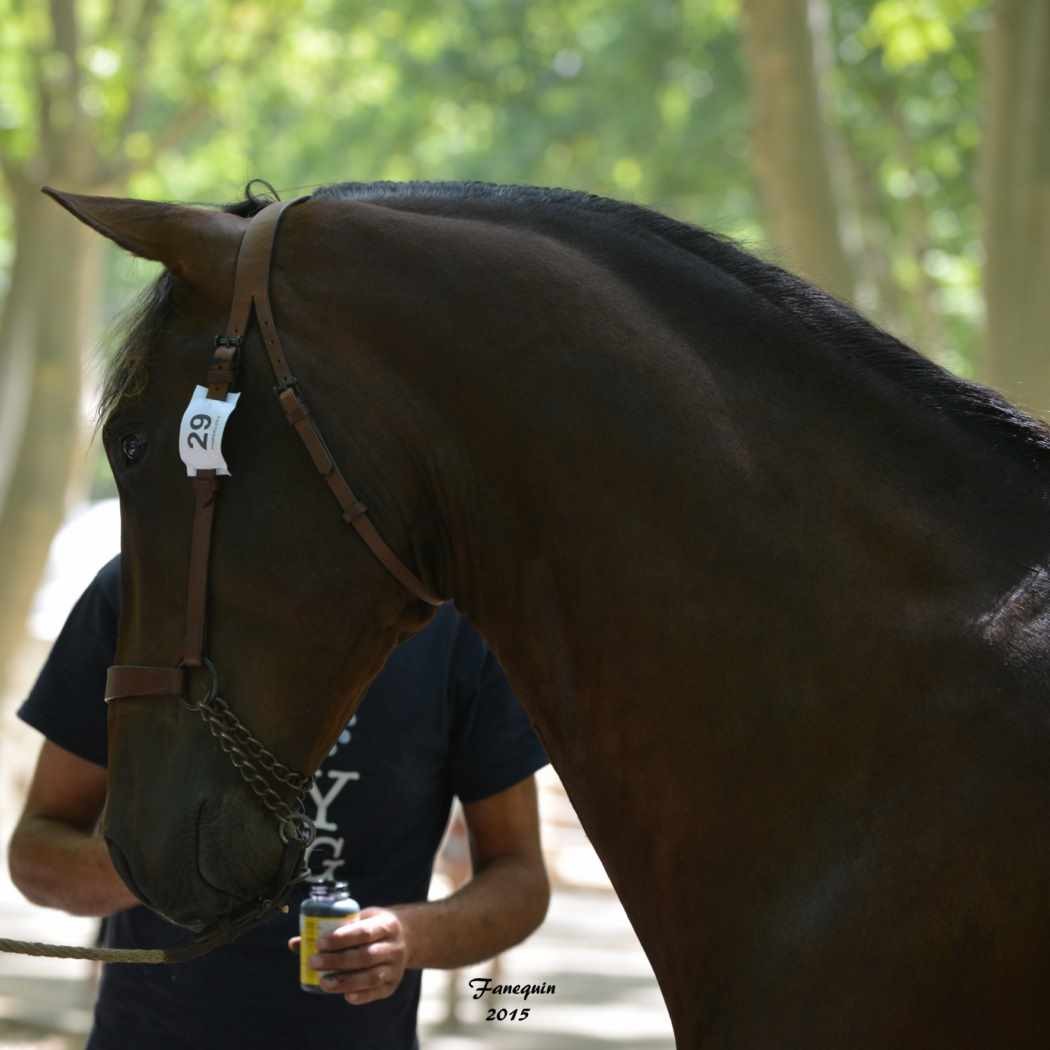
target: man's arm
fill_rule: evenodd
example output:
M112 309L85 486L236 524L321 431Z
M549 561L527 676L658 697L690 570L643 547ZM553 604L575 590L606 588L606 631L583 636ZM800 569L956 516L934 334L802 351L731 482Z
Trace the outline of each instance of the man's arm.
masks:
M389 996L399 984L406 969L463 967L490 958L524 939L543 922L549 900L549 885L542 857L535 782L532 776L497 794L464 806L474 861L474 877L456 893L444 900L365 909L357 920L318 941L320 952L312 961L318 971L339 971L337 976L322 979L324 990L342 993L350 1004L362 1004Z
M79 915L105 915L141 903L129 892L112 865L105 844L95 829L106 799L107 779L106 770L45 739L41 749L23 812L10 840L8 862L12 881L30 902Z

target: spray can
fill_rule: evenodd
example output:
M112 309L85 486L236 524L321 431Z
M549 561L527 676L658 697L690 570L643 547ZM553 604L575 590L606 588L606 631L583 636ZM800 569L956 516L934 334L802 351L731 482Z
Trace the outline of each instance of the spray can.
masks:
M327 994L319 983L323 974L309 965L309 958L317 952L317 941L321 937L356 919L360 909L358 903L349 895L348 884L344 882L316 881L309 884L309 896L304 899L300 907L300 987L307 992L317 994Z

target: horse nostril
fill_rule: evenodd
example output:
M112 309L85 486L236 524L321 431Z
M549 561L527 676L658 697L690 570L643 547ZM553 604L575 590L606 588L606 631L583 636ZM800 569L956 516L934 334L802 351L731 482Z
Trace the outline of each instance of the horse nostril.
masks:
M149 904L148 899L137 885L132 877L129 863L118 845L108 836L104 837L114 866L121 878L132 892L145 904Z

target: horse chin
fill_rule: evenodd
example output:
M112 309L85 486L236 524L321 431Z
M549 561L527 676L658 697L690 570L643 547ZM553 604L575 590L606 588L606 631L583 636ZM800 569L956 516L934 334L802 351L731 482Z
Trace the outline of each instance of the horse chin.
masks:
M110 836L106 834L105 839L115 869L128 887L142 903L167 921L197 933L204 929L209 922L204 916L228 915L234 905L229 897L209 886L204 894L196 892L194 888L181 884L173 884L173 880L166 880L154 890L145 888L149 880L142 881L136 877L132 865L118 843Z

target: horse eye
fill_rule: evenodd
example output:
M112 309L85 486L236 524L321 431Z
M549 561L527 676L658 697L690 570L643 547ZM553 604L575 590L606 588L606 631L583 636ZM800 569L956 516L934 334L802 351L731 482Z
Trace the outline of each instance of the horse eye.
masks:
M145 451L147 443L145 439L135 434L130 434L125 436L121 439L120 446L125 462L130 465L140 461Z

